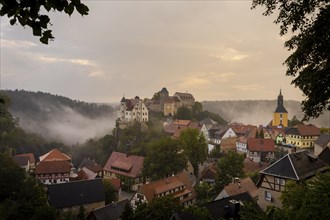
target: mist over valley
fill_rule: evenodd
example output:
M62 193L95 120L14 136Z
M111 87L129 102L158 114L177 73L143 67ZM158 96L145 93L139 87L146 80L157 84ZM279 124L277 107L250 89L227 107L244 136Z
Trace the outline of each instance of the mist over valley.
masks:
M28 132L38 133L47 140L61 142L70 145L84 142L89 139L101 137L112 132L115 125L117 115L116 108L116 103L104 104L88 103L70 99L66 97L40 92L33 92L21 90L5 90L4 92L10 97L11 103L9 110L18 121L19 126ZM273 113L276 107L276 100L240 100L236 101L202 101L203 109L218 114L228 122L238 122L246 124L261 125L267 125L272 119ZM299 101L288 100L283 103L289 114L289 120L295 115L300 121L303 116ZM312 123L319 127L330 127L330 114L328 113L316 119L312 119L309 123Z

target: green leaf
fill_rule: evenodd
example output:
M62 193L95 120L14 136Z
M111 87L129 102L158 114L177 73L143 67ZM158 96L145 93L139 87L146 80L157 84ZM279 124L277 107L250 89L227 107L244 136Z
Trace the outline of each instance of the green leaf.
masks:
M51 9L51 3L50 5L49 1L45 1L44 5L43 5L45 9L49 12Z
M22 17L18 17L18 19L21 25L24 26L27 24L27 19L26 19Z
M50 40L46 37L44 36L40 38L40 41L44 44L48 44L48 40Z
M73 14L74 9L74 5L71 3L66 7L65 7L64 11L69 15L71 16L72 12Z
M76 8L78 12L82 15L88 15L89 8L85 5L83 4L78 4L80 5L76 5Z
M10 24L13 25L16 23L16 18L14 18L10 20Z
M37 36L41 36L42 33L41 26L40 22L33 22L31 26L33 30L33 35Z
M41 25L42 28L47 28L47 26L50 20L48 16L46 15L41 15L39 18Z

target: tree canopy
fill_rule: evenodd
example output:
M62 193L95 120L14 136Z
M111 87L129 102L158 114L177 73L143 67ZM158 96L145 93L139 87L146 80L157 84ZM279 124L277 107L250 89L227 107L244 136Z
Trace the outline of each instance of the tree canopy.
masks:
M1 153L0 154L0 219L56 219L56 211L52 208L48 207L47 202L47 196L41 185L33 178L29 176L25 175L24 170L17 166L12 159L7 154Z
M206 160L208 151L207 146L206 140L203 134L199 134L199 131L196 129L188 128L181 132L180 136L180 140L185 153L192 166L194 169L194 173L197 178L198 172L198 166Z
M280 25L280 35L286 35L289 31L293 33L290 39L286 41L284 45L288 50L294 52L283 62L287 65L286 75L295 77L291 82L304 93L306 99L302 101L302 109L304 113L304 119L306 120L312 117L317 117L325 110L330 110L330 59L330 0L324 0L290 1L284 0L253 0L252 8L263 5L266 9L263 15L268 16L278 11L278 17L274 22Z
M87 15L89 10L86 5L82 4L80 0L43 0L39 1L25 0L0 0L0 5L2 6L0 9L0 16L7 16L10 20L10 24L13 25L19 23L22 27L29 26L32 30L34 36L40 36L40 41L44 44L48 44L48 41L54 39L54 37L51 32L53 31L48 28L51 24L49 16L44 13L43 14L44 8L47 12L51 11L56 11L63 12L71 16L75 9L79 14L83 15Z
M235 152L230 152L227 154L218 161L217 167L218 173L217 171L216 187L216 191L220 192L223 188L223 187L232 182L235 177L236 177L240 178L244 176L243 170L244 164L243 165L244 157L244 156Z
M168 137L157 140L159 141L154 141L149 144L147 148L147 155L144 160L143 172L145 176L149 177L153 180L161 179L169 176L173 174L176 174L181 171L185 168L187 164L187 160L185 156L182 151L179 141Z

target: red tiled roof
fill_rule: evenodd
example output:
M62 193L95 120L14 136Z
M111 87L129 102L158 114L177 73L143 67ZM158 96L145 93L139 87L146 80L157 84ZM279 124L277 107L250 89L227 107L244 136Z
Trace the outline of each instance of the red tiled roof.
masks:
M317 136L321 135L320 129L315 126L311 124L308 125L300 124L296 126L298 127L297 128L300 134L300 135L305 136Z
M184 126L188 127L189 123L192 121L188 120L175 120L172 124L180 126Z
M270 163L261 162L257 163L259 162L253 162L252 158L246 157L243 163L243 172L246 174L252 173L258 171L259 171L266 168L269 164Z
M69 161L72 159L69 156L56 149L53 149L53 150L39 157L40 161L58 161L62 160Z
M258 194L258 189L250 177L248 177L241 180L239 180L236 182L231 183L225 186L224 188L229 196L234 196L245 192L249 192L253 198L257 196Z
M21 154L15 155L16 157L23 156L27 156L29 159L30 163L35 163L36 161L35 162L35 158L33 154L34 153L27 153L25 154Z
M70 173L71 167L70 163L69 162L64 160L59 160L61 161L43 161L39 162L37 166L35 171L36 175L44 174L63 173Z
M86 167L86 168L96 173L101 172L103 169L101 165L97 164L93 165L84 166Z
M96 173L90 170L85 167L84 167L77 173L78 177L77 175L76 180L82 180L95 179L97 175Z
M275 144L273 140L271 139L253 138L248 138L247 147L247 148L249 151L260 152L274 152L275 150Z
M213 163L211 164L206 167L205 168L202 172L201 177L201 179L215 179L215 178L217 174L217 163Z
M103 170L112 172L117 174L134 178L139 176L141 174L143 165L144 157L133 155L128 155L124 153L116 152L112 152L112 153L109 158L104 167ZM123 171L119 170L115 168L123 169Z
M184 190L182 190L172 193L173 197L177 197L180 195L179 194L191 192L192 194L185 201L190 199L195 198L196 194L191 182L189 179L188 173L184 171L184 172L181 173L175 176L170 177L156 181L146 184L142 185L137 192L143 194L146 198L148 202L151 202L156 196L157 195L176 188L181 186L185 186Z

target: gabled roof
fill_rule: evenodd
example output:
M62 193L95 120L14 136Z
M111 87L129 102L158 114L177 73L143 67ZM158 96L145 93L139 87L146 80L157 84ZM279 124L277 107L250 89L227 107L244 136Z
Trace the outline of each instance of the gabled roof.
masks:
M215 179L215 178L217 174L217 163L212 163L210 164L202 170L201 177L201 179Z
M29 156L23 155L15 155L13 158L14 162L19 166L21 167L23 166L27 166L29 162Z
M49 152L39 157L40 161L53 161L58 160L56 161L64 160L69 161L72 159L69 156L56 149L54 149Z
M103 169L103 170L108 171L119 174L120 175L127 176L132 178L136 178L137 177L141 174L143 165L144 157L128 154L117 152L114 151L110 156Z
M243 172L246 174L254 172L259 171L266 168L269 164L270 163L260 162L254 162L252 158L246 157L243 162Z
M248 178L245 178L229 184L224 187L224 189L230 197L231 196L232 196L240 194L248 191L253 198L257 196L258 194L258 189L250 177L246 177Z
M75 179L84 180L91 179L95 179L97 175L96 173L90 170L85 167L84 167L77 173L78 175L79 176Z
M324 148L322 152L318 155L319 158L328 165L330 166L330 146L325 148Z
M25 154L19 154L15 155L15 157L18 156L23 156L24 158L26 155L29 159L30 163L35 163L35 161L36 163L35 158L33 153L27 153Z
M84 167L91 171L95 173L102 172L103 168L102 166L98 164L93 160L86 158L85 157L78 167L80 169L84 168Z
M96 209L92 211L88 217L88 219L99 220L115 220L120 219L120 217L124 211L126 205L130 205L129 201L126 198L125 200L117 201L119 202L109 204L101 208Z
M315 142L315 144L316 144L323 148L327 146L330 146L329 143L330 145L330 134L328 133L325 133L321 134Z
M35 174L39 175L44 174L66 173L70 173L71 169L71 166L69 162L64 160L60 161L42 161L38 163L35 170Z
M192 99L194 99L193 95L189 93L175 92L174 96L178 96L181 100Z
M249 151L260 152L274 152L275 150L275 144L273 140L271 139L253 138L248 138L247 144L247 148Z
M174 120L172 124L174 125L188 127L188 126L191 121L192 120Z
M311 154L307 151L302 151L293 153L286 155L259 173L263 174L285 178L288 179L297 180L301 180L306 179L313 176L318 172L323 171L327 169L327 164L315 156Z
M213 219L223 219L221 218L227 219L234 218L234 217L230 211L229 207L231 204L231 202L237 202L240 204L244 202L254 202L254 200L248 192L245 192L240 194L233 196L210 202L204 205L205 208L207 208L210 214ZM261 208L259 212L262 212Z
M189 191L193 194L184 200L188 200L195 197L195 192L191 182L189 178L188 173L184 171L174 176L173 176L146 184L142 185L137 192L143 194L148 202L151 202L157 195L176 188L181 186L185 186L185 190L183 191ZM172 194L172 195L176 196L177 193L181 193L181 191L178 191Z
M104 187L103 189L102 179L95 179L91 180L86 180L63 183L48 185L48 200L50 205L56 208L63 208L67 207L78 206L92 203L101 202L105 200Z
M308 125L300 124L296 126L288 129L286 132L286 134L290 134L304 136L320 136L321 134L320 129L315 126L315 125L310 124Z

